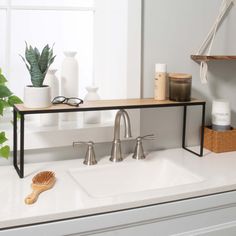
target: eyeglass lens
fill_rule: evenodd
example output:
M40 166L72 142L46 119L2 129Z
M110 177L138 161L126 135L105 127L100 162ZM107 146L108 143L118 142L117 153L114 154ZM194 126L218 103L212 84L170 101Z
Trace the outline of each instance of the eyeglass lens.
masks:
M81 104L81 100L77 98L69 98L66 103L70 105L74 105L75 106Z
M63 104L61 103L67 104L73 106L77 106L82 103L83 103L83 100L80 99L75 97L67 98L63 96L57 96L59 97L55 97L52 102L54 104Z
M63 96L57 96L59 97L55 97L52 102L54 104L58 104L62 103L66 101L66 98Z

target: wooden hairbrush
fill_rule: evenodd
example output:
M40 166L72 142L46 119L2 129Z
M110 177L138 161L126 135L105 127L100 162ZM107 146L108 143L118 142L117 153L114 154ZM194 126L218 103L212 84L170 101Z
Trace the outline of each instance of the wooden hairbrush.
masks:
M33 190L31 194L28 195L25 199L25 203L28 204L32 204L36 202L40 193L41 193L52 188L54 185L56 180L55 175L55 173L51 171L44 171L39 173L33 177L31 186L32 190Z

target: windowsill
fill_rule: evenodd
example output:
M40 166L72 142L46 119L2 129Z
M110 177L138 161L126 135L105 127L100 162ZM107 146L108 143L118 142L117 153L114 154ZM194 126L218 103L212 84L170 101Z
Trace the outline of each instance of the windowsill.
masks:
M31 120L27 120L26 118L25 125L25 132L28 133L43 132L59 130L68 130L81 129L85 129L101 127L107 127L115 125L113 120L108 120L100 122L102 123L92 124L87 124L83 123L83 119L79 118L78 120L74 121L59 121L58 124L54 125L44 125L39 123L41 122L37 119ZM13 126L10 120L12 120L12 116L11 119L0 120L0 130L3 130L7 132L11 132L13 130ZM18 122L18 129L19 127L19 120Z
M113 127L114 123L114 121L105 121L100 123L94 124L85 124L79 121L60 121L58 125L56 125L50 126L52 125L47 126L41 125L37 122L28 122L25 127L25 130L26 134L37 133L43 132L60 131L80 130L88 129L92 129L108 127Z
M74 141L86 141L91 140L95 142L107 142L112 140L113 134L113 129L114 121L110 121L102 122L98 124L84 124L79 121L60 121L57 126L42 126L39 122L35 121L26 121L25 128L25 150L37 149L58 147L71 146ZM13 144L12 139L13 141L12 135L13 127L11 123L2 122L0 126L0 131L5 131L9 141L8 145L9 144L12 148ZM18 139L19 137L20 129L18 123ZM19 146L19 140L18 143Z
M78 116L77 121L62 121L59 118L59 124L52 126L45 126L41 125L39 119L39 115L26 116L25 125L25 135L24 150L30 150L61 147L71 146L73 142L78 141L88 141L90 140L97 143L111 142L113 138L114 132L114 114L109 114L107 117L105 112L105 116L103 116L102 122L97 124L84 124L83 119L83 115ZM4 120L0 120L0 131L5 131L8 139L8 145L10 145L12 150L13 144L13 126L9 120L12 120L12 116L10 113L9 117L5 116ZM133 139L140 135L140 129L139 111L129 112L131 120L132 132ZM19 141L20 126L18 121L18 150L19 148ZM123 128L121 128L121 140L123 136Z
M78 141L87 141L91 140L96 143L111 142L113 138L114 126L114 121L108 121L97 124L80 124L76 122L63 122L58 126L53 126L43 127L38 125L37 122L29 122L25 127L25 150L31 150L49 148L62 147L71 146L73 142ZM11 124L5 125L0 124L0 130L4 130L9 140L8 144L10 145L12 150L13 144L12 130L13 128ZM133 137L131 140L138 136L139 134L133 130ZM123 130L121 127L121 140L123 136ZM19 130L18 132L18 140L19 138ZM19 140L18 142L18 150L19 148Z

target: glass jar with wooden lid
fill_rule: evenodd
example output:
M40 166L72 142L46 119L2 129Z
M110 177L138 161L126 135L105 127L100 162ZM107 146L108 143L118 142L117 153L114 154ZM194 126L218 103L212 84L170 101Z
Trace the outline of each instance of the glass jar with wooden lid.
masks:
M191 95L192 79L192 75L188 74L178 73L171 73L168 75L169 79L169 99L174 101L181 102L186 102L191 100Z

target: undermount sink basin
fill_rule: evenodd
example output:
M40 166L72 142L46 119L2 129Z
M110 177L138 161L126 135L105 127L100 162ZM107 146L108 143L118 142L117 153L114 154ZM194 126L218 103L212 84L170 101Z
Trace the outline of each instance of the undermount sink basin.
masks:
M123 162L124 163L113 163L105 165L71 169L69 171L71 175L83 190L92 197L98 198L115 196L146 191L158 189L169 188L194 183L201 182L203 179L197 175L167 159L161 159L156 161L151 160Z

